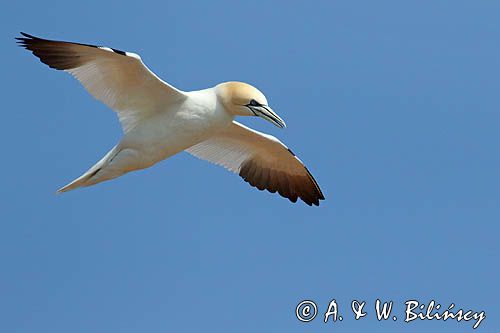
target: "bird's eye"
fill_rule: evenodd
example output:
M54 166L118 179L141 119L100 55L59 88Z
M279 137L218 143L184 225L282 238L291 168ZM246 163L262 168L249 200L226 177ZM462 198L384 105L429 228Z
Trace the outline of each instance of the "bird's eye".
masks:
M252 99L249 104L249 105L254 106L260 106L260 102L259 104L256 100Z

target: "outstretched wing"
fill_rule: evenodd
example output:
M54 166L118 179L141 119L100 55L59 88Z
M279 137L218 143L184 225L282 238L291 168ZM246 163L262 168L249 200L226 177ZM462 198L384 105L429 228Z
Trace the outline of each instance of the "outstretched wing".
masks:
M244 180L260 190L266 189L272 193L276 192L294 202L299 198L309 205L319 205L319 200L325 199L316 181L304 165L287 147L274 137L251 129L237 122L233 121L227 130L222 131L218 135L191 147L185 151L199 158L224 167L229 170L240 175Z
M181 102L187 97L184 93L163 81L148 69L137 54L122 51L110 48L69 42L48 40L35 37L21 32L24 37L16 38L21 46L30 51L49 67L68 72L81 82L90 94L117 112L120 121L125 132L134 127L139 121L165 109L170 105Z

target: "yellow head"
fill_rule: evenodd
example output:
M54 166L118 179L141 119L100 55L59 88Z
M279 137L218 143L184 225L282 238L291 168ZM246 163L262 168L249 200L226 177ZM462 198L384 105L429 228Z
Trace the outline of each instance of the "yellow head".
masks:
M286 127L285 123L268 105L266 97L256 88L248 84L240 82L226 82L216 86L216 92L221 102L225 109L235 115L244 116L259 116L269 121L280 128Z

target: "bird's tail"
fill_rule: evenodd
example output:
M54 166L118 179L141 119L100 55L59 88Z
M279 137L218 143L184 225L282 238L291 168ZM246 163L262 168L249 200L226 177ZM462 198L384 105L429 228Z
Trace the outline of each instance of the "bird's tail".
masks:
M78 178L72 181L72 182L57 190L58 193L66 192L80 187L88 186L93 185L102 181L117 177L118 176L105 178L101 177L96 177L99 172L106 167L117 154L119 151L116 145L99 161L86 172Z

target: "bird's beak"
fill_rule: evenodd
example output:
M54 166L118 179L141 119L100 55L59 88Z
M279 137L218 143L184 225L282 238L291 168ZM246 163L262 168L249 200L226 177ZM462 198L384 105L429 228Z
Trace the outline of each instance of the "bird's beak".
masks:
M268 121L269 121L278 127L283 128L287 127L286 126L285 122L268 106L266 105L262 105L258 107L252 107L252 109L256 115Z

